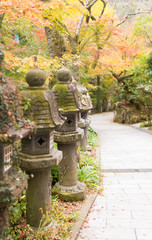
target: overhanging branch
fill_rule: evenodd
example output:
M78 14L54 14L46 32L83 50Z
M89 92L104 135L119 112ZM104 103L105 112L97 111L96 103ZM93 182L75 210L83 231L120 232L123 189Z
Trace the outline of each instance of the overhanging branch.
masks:
M78 1L88 10L89 14L86 19L87 24L89 22L89 18L90 18L94 21L96 21L96 19L91 13L91 7L98 1L99 1L99 0L94 0L93 0L85 5L84 4L81 0ZM76 36L78 37L80 33L82 24L84 19L84 14L82 14L79 21L76 31ZM105 0L100 0L103 3L103 8L99 17L99 19L101 18L105 10L105 9L107 2Z
M127 20L133 16L134 16L146 13L151 13L151 10L147 11L140 12L142 11L134 13L130 13L126 16L122 22L118 23L115 27L117 27L121 25L127 21Z

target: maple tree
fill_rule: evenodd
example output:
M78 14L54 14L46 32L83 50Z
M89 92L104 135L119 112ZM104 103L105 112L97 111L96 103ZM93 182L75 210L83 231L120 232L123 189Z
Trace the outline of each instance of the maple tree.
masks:
M51 25L50 30L48 27L46 32L48 36L48 44L50 47L50 56L56 56L63 57L67 65L73 69L75 79L80 79L84 82L86 78L87 71L84 72L88 60L89 66L91 61L93 61L92 68L96 76L99 76L99 73L102 74L101 68L97 66L98 57L104 45L106 45L111 35L113 34L114 30L113 24L114 20L114 14L112 10L105 1L75 1L75 4L71 1L61 1L64 2L64 9L60 12L61 16L59 15L56 21L52 20L53 11L49 9L46 13L45 17L49 20ZM63 52L65 51L76 55L73 59L72 66L68 65L67 57L65 60L66 54ZM54 31L58 31L58 43L55 38L55 43L58 47L57 52L52 42L54 35ZM82 62L84 65L81 72L81 66ZM67 56L71 59L70 55ZM78 74L75 73L78 72Z
M111 7L103 0L77 1L67 0L37 1L35 0L22 2L18 0L8 1L4 0L0 2L0 11L3 22L1 26L2 31L1 42L5 42L6 65L9 72L23 80L26 73L34 64L33 55L38 55L38 63L40 67L48 72L48 80L50 74L52 75L60 66L65 65L73 70L74 77L87 85L96 94L98 91L100 101L102 93L104 97L109 97L111 88L115 83L113 77L122 83L123 79L127 79L130 74L128 71L133 68L134 60L139 57L142 53L141 47L143 42L143 38L137 39L129 33L125 33L119 25L124 19L118 19ZM20 44L17 44L11 37L13 28L20 38ZM47 52L46 37L48 42L50 59ZM5 29L9 26L9 29ZM112 77L108 74L110 73Z

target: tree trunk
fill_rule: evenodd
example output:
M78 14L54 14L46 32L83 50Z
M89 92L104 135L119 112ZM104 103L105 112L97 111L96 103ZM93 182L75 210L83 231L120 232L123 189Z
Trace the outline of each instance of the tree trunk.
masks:
M5 14L0 14L0 27L1 29L2 22Z
M102 101L100 100L102 100L101 96L100 81L100 77L98 74L97 79L97 90L96 94L97 102L97 112L100 113L102 112Z
M78 83L80 79L79 72L79 65L78 63L79 59L78 55L79 57L78 48L78 37L76 36L74 37L69 37L69 40L71 48L71 53L77 55L75 56L77 57L73 58L72 63L72 71L74 79L75 79Z
M62 57L62 56L64 53L66 49L64 41L64 38L60 35L58 31L53 28L45 27L45 31L47 39L49 52L50 56L50 58L53 58L57 56L58 57Z

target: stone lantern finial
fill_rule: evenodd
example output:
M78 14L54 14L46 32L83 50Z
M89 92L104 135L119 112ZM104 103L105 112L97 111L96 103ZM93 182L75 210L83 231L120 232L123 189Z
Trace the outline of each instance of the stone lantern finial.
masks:
M26 81L29 85L31 87L39 87L43 85L45 83L46 79L46 75L44 71L38 68L34 68L30 70L29 70L26 75Z
M57 72L57 76L58 80L62 82L66 82L70 80L72 80L72 74L70 70L66 68L60 68Z

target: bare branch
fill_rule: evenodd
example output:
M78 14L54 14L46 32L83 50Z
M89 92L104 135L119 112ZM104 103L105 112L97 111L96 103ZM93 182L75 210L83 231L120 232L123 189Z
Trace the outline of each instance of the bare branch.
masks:
M79 1L84 7L84 3L80 0Z
M103 0L101 0L104 5L101 13L99 17L100 18L101 18L105 10L106 6L107 3Z
M84 14L82 14L79 21L76 31L76 32L77 37L80 33L81 28L84 18ZM97 0L93 0L89 5L87 3L85 6L88 11L90 11L90 9L93 5L96 1L97 3ZM82 3L80 4L83 4L83 7L84 5L82 1L80 0L78 1Z
M68 5L70 4L65 0L63 1Z
M59 21L56 19L56 21L59 25L63 27L68 35L68 36L72 36L71 35L67 28L65 24L63 24Z
M76 30L76 35L77 37L80 33L81 28L84 18L84 14L81 14L81 16Z
M149 35L147 31L147 29L145 25L145 23L142 16L141 17L142 21L145 33L150 43L151 44L152 44L152 40Z
M123 72L122 72L119 74L117 74L112 71L111 72L114 78L115 77L119 83L121 82L125 83L125 80L135 75L133 74L135 73L128 75L124 76L126 75L121 76Z
M151 13L151 10L147 11L146 11L134 13L129 13L122 22L118 23L115 27L117 27L124 23L130 18L133 16L134 16L146 13Z
M88 9L92 7L98 0L93 0L93 1L86 5L87 10Z
M87 24L89 22L89 18L90 18L94 21L96 21L96 18L92 15L91 14L91 7L98 1L93 0L95 1L93 1L88 5L86 7L89 12L89 16L87 16L86 20ZM101 18L105 10L107 2L104 0L99 0L103 3L103 7L99 17L99 20Z
M96 19L91 13L91 7L99 0L92 0L92 1L86 4L85 7L88 11L89 12L89 16L87 16L86 20L87 24L89 22L89 18L90 18L94 21L96 21ZM78 37L80 33L82 24L84 19L84 14L82 14L79 21L76 31L76 36ZM103 14L104 13L107 2L104 0L100 0L104 5L100 15L99 18L100 19ZM84 5L82 1L80 0L78 1L80 2Z
M5 13L1 15L0 16L0 29L2 24L2 23Z
M92 37L96 35L96 33L93 33L83 44L80 49L80 53L84 47L89 41Z
M117 2L117 0L115 0L113 7L113 18L114 16L114 12Z

